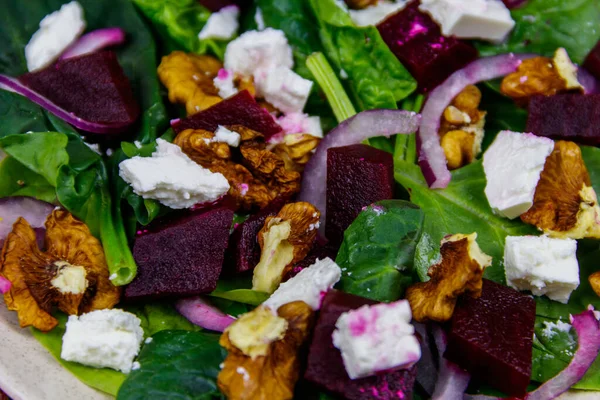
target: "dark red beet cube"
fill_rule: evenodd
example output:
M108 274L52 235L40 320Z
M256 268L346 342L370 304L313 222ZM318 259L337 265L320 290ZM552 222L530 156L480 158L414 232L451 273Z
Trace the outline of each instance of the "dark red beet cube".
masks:
M62 60L42 70L22 75L19 79L23 84L41 94L66 110L83 119L92 122L130 124L134 122L139 115L139 107L134 98L129 81L122 69L114 52L110 51L103 51Z
M420 90L424 92L431 90L440 84L454 72L464 67L477 58L478 52L471 44L453 37L444 37L435 21L427 14L419 11L419 1L413 1L402 10L381 22L377 27L383 39L391 50L417 81Z
M600 79L600 40L586 58L583 64L583 67L593 74L596 78Z
M199 3L203 6L210 10L211 12L215 12L227 6L233 5L237 3L236 1L230 0L199 0Z
M234 125L238 124L262 133L267 140L272 136L282 131L282 129L268 111L260 106L246 89L236 95L224 100L205 110L199 112L172 124L175 133L179 133L184 130L189 129L201 129L213 132L217 129L219 125Z
M185 296L212 292L215 288L221 271L233 216L233 211L226 208L220 208L181 218L158 230L151 229L136 238L133 249L133 255L138 267L138 274L125 291L125 298L130 299L140 299L173 296Z
M308 381L336 394L345 399L352 400L380 399L384 400L401 399L411 399L416 373L416 366L406 370L397 370L359 379L351 380L346 372L340 352L333 344L332 336L337 320L342 313L358 308L364 305L372 305L377 303L368 299L334 290L330 290L324 298L318 321L315 328L309 351L307 366L304 378Z
M600 94L587 95L579 94L562 94L553 96L533 96L529 104L529 114L527 124L527 131L539 136L572 141L589 145L600 145Z
M298 274L302 270L309 267L314 264L317 260L321 260L326 258L330 258L333 260L335 260L337 253L337 248L333 247L328 244L322 245L324 244L315 243L306 257L295 265L293 268L284 275L282 281L286 281L292 278Z
M503 285L484 279L482 295L478 300L468 296L462 296L458 302L452 318L445 357L468 371L474 378L482 381L512 396L520 396L525 394L530 380L532 364L532 349L536 306L533 298Z
M529 0L502 0L504 4L505 4L507 8L512 9L518 8L524 5Z
M393 158L391 154L366 145L359 144L349 146L330 148L327 154L326 236L333 246L339 246L343 239L344 231L348 228L364 207L378 201L393 198L394 181Z

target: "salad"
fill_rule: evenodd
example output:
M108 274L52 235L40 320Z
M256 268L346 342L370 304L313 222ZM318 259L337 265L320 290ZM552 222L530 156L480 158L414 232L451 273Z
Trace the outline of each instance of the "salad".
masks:
M600 4L595 0L238 0L6 0L0 18L0 288L4 305L64 367L86 384L118 399L234 399L245 400L334 399L556 399L577 391L600 397L600 164Z

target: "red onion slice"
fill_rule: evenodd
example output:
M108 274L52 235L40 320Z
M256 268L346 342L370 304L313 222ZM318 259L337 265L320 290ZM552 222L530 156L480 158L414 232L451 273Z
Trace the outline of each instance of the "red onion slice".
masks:
M481 82L498 78L516 71L522 61L513 54L503 55L479 59L453 74L443 83L431 92L423 109L421 127L417 136L417 143L419 150L419 164L428 183L431 188L446 188L450 181L451 175L448 169L445 154L440 144L439 133L440 121L444 111L454 98L467 86Z
M445 333L439 325L433 325L433 334L439 356L439 372L434 392L431 399L434 400L441 400L462 399L464 393L468 386L470 379L470 374L463 370L459 366L443 357L447 344L447 337Z
M82 55L95 52L105 48L122 44L125 42L125 33L123 29L116 27L100 29L85 34L65 50L59 59L65 59Z
M398 110L385 110L381 109L362 112L346 120L329 132L321 142L305 168L302 183L302 187L299 197L300 201L310 202L321 211L321 231L324 232L326 208L327 149L331 148L356 144L372 137L383 136L388 137L393 134L409 134L415 132L419 127L421 116L413 112Z
M0 89L11 91L21 95L27 98L63 120L77 128L87 132L98 133L120 133L127 129L133 123L100 123L88 121L78 117L72 113L60 107L47 98L27 87L16 79L5 75L0 74Z
M55 207L54 205L29 197L8 197L0 199L0 242L3 242L11 231L13 225L19 217L23 217L29 224L33 228L43 228L48 215L52 212Z
M595 94L600 93L600 81L588 71L579 65L578 70L578 77L577 75L578 80L584 89L585 94Z
M12 285L10 281L4 277L0 275L0 294L5 294L9 292Z
M222 332L237 319L233 317L225 314L215 307L199 296L177 300L175 306L178 312L192 323L206 329L219 332Z

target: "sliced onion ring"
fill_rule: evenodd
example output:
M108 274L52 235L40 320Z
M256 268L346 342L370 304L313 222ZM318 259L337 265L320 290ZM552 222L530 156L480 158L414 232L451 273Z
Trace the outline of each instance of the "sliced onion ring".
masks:
M413 112L398 110L385 110L381 109L362 112L346 120L328 133L320 143L304 170L301 191L299 195L299 199L313 204L321 213L321 231L324 232L326 208L327 149L331 148L356 144L373 137L382 136L388 137L393 134L409 134L414 132L418 129L421 116Z
M453 74L443 83L431 92L423 109L421 127L417 136L417 144L419 152L419 164L426 180L431 188L446 188L450 181L451 175L448 169L445 154L440 144L439 133L440 121L444 111L456 96L469 85L498 78L516 71L521 62L519 58L513 54L503 55L479 59Z
M105 48L122 44L125 42L125 34L124 30L118 27L113 27L111 28L107 28L95 30L84 35L66 49L64 53L60 57L60 59L65 59L82 55L95 52Z
M0 74L0 89L14 92L23 96L55 115L59 118L79 129L87 132L98 133L120 133L126 130L132 123L99 123L84 120L71 113L57 105L47 98L27 87L16 79L12 77Z
M186 298L178 300L175 305L177 311L192 323L206 329L218 332L222 332L237 319L233 317L225 314L201 297L197 295L196 297Z
M470 374L463 370L459 366L443 357L447 344L447 337L442 328L438 325L433 325L433 334L439 356L439 372L434 392L431 398L433 400L438 400L461 399L468 386L470 379Z
M579 65L578 70L578 74L577 78L579 82L580 82L584 89L585 94L595 94L600 93L600 81L588 71Z

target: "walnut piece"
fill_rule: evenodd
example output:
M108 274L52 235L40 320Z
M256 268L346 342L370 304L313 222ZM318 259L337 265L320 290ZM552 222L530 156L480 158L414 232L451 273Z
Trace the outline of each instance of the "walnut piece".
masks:
M313 152L319 144L321 140L320 138L304 133L299 133L295 134L288 134L283 137L283 142L276 145L272 151L280 157L284 162L286 169L292 171L302 172L305 166L312 156Z
M563 141L556 141L553 151L547 159L535 192L533 205L525 214L521 215L522 221L533 225L552 237L578 239L589 238L600 238L600 209L595 191L591 186L589 174L584 162L579 146L573 142Z
M230 339L230 334L227 329L221 337L220 343L228 352L221 371L218 376L217 381L219 389L230 400L289 400L293 398L295 384L299 380L300 369L300 354L308 338L314 322L314 313L308 305L301 301L284 304L278 310L278 316L288 323L283 338L270 343L265 355L258 356L253 358L236 347ZM256 310L251 312L265 312ZM271 310L265 309L270 314Z
M506 95L512 98L520 105L524 106L528 104L530 98L535 95L541 95L550 96L571 90L583 90L583 88L577 79L577 68L571 61L565 49L560 48L556 51L553 59L546 57L537 57L525 60L521 64L515 72L506 76L503 80L501 86L501 92Z
M594 273L589 276L589 281L592 288L597 295L600 296L600 271Z
M317 230L319 225L320 213L312 204L304 202L286 204L275 217L268 217L258 236L258 242L261 248L261 258L254 270L253 279L253 290L273 293L281 282L282 278L295 264L304 259L312 247L316 238Z
M86 225L64 210L54 210L46 222L45 252L41 252L37 245L35 233L25 219L19 218L13 226L13 230L7 237L0 259L0 273L12 283L11 289L4 296L8 309L17 311L21 327L33 326L44 332L51 330L57 325L57 321L51 314L53 306L68 314L78 314L100 309L110 308L119 302L120 290L111 283L101 244L90 232Z
M256 207L265 207L278 196L289 198L300 190L300 184L301 176L298 172L286 169L284 160L278 155L268 150L262 134L240 125L234 125L227 128L240 134L241 142L238 150L233 151L226 143L212 142L215 133L202 130L185 130L179 133L174 141L192 160L213 172L224 174L230 185L229 195L235 199L239 209L250 210Z
M420 322L431 320L441 322L447 321L452 317L458 296L466 293L476 298L481 295L483 273L486 267L491 266L492 258L481 251L476 241L477 234L473 233L469 235L456 234L443 239L441 243L441 261L429 268L428 275L431 279L426 282L415 283L407 289L406 298L410 303L414 319Z
M212 57L204 55L189 54L179 51L175 51L170 54L163 57L157 71L159 79L168 90L169 102L184 104L188 115L190 115L210 107L222 100L218 95L218 90L214 85L213 81L222 65L218 60Z
M355 10L364 9L371 6L377 5L377 4L379 0L345 0L346 5L351 9L357 9Z
M452 102L446 109L443 114L439 133L441 140L441 145L444 150L448 163L448 168L452 170L456 169L471 163L481 152L481 145L483 140L485 120L486 113L478 109L481 101L481 92L476 86L470 85L465 88Z

